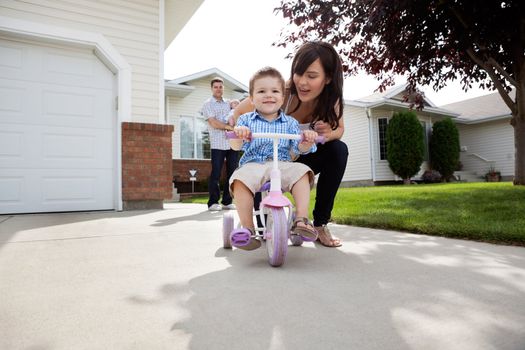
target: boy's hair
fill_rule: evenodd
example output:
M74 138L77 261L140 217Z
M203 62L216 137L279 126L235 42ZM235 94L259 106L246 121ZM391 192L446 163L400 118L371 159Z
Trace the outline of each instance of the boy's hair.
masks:
M218 77L214 77L211 81L210 86L213 87L213 85L215 82L219 82L223 84L224 84L224 82L222 78Z
M264 67L256 72L251 78L249 82L249 92L250 96L253 96L254 84L255 81L264 77L272 77L276 78L280 81L281 85L281 91L284 95L285 87L285 83L284 79L281 74L278 70L272 67Z

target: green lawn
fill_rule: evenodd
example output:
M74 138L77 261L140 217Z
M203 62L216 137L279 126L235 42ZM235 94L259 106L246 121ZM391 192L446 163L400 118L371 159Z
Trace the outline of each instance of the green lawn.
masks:
M385 186L350 188L341 188L338 193L332 216L333 222L358 226L391 229L410 232L504 244L525 245L525 186L514 186L509 182L501 183L461 183L400 186ZM188 202L206 203L206 198L194 198ZM316 191L311 192L311 207L312 209Z

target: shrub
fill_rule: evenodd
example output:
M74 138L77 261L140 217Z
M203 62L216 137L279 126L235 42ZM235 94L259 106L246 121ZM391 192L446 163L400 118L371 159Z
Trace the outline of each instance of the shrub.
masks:
M459 138L459 133L456 126L449 117L445 119L434 123L432 134L430 141L430 158L432 169L439 171L442 175L444 180L449 181L458 166L460 153Z
M399 112L394 114L393 118L389 122L386 134L387 146L387 159L391 170L397 175L403 179L405 184L410 183L410 178L418 173L424 158L424 136L422 127L414 112Z

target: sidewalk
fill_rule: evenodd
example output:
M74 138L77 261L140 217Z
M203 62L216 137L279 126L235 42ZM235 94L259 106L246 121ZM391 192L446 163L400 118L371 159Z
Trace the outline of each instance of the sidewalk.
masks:
M208 213L205 205L169 203L165 210L0 216L0 349L91 349L194 349L198 350L315 349L395 350L400 349L443 350L525 349L525 248L496 245L332 224L331 231L344 242L343 248L333 249L311 243L289 248L287 260L281 268L272 268L267 264L265 248L250 252L222 249L222 213Z

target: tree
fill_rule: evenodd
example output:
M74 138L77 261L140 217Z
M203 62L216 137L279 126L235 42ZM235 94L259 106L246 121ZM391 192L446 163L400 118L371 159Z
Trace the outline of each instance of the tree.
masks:
M387 159L391 170L397 175L402 178L405 184L410 184L410 178L418 173L424 158L424 140L423 129L415 113L413 112L396 112L388 124L386 135L387 147Z
M442 176L443 180L449 181L457 167L459 160L460 148L459 137L459 133L457 128L450 118L443 119L445 120L435 122L433 126L431 139L430 140L430 160L432 169L437 170Z
M475 83L484 88L497 90L512 113L511 123L514 128L515 152L515 171L514 184L525 186L525 2L521 0L405 0L401 1L383 0L282 0L280 7L275 9L292 23L282 34L276 45L285 47L290 44L319 39L331 42L340 52L347 75L355 74L361 69L378 78L380 91L393 84L395 75L406 75L410 90L416 91L416 85L432 85L435 91L445 87L447 80L461 79L463 90L467 90ZM515 96L511 92L514 88Z

